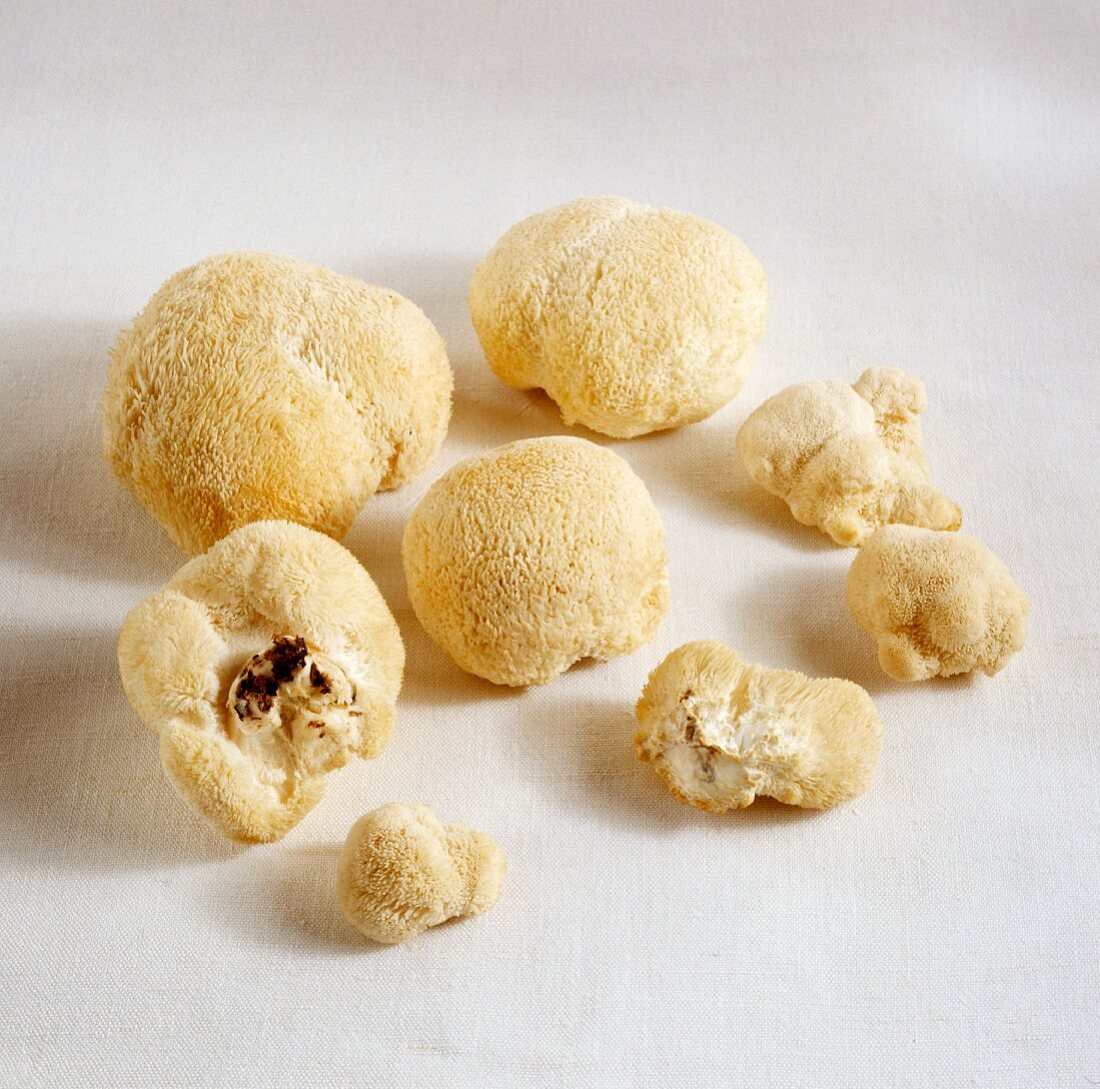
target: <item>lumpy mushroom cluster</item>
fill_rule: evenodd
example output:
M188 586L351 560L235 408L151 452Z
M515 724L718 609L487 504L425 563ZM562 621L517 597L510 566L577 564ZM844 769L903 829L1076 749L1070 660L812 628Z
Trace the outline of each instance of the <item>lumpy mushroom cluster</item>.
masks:
M132 606L117 641L120 680L134 710L154 734L163 771L183 799L225 836L251 844L280 840L319 803L327 775L387 748L398 712L406 650L392 611L359 559L339 543L372 494L402 486L426 470L445 439L454 384L445 344L424 312L400 294L321 267L269 253L232 253L211 257L170 277L111 350L102 410L103 453L117 476L190 558L162 588ZM648 642L672 607L662 513L626 457L582 432L624 439L692 424L717 412L741 390L765 329L767 278L749 247L728 230L685 212L602 195L538 212L509 229L477 266L467 294L471 318L491 371L515 390L542 389L580 433L523 439L459 460L431 484L409 513L399 550L412 613L457 667L501 686L548 684L578 662L630 654ZM900 682L1000 670L1023 645L1029 603L1002 561L977 538L961 534L962 508L934 486L919 422L929 400L920 378L894 367L871 367L852 382L815 378L779 390L750 413L731 444L753 482L785 501L794 519L857 551L847 578L846 599L856 622L876 640L882 671ZM715 815L741 809L760 797L820 810L851 801L870 787L883 741L883 722L869 694L852 681L751 664L724 641L703 638L675 649L652 669L636 704L635 750L679 801ZM335 870L336 896L349 923L373 942L394 944L496 904L507 866L496 839L461 822L443 824L426 805L389 801L352 824Z

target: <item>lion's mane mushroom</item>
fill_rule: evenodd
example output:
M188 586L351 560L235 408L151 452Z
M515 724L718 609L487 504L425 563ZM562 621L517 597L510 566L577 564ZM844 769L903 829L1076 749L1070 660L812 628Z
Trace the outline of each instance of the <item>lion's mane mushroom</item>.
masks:
M518 686L545 683L582 658L602 660L630 651L650 639L668 604L667 560L661 519L643 483L617 454L579 438L545 437L511 443L457 464L433 484L412 514L405 529L402 552L411 605L426 631L462 668L499 684Z
M858 624L878 640L879 662L884 671L896 680L909 681L980 671L993 676L1024 643L1029 601L1001 561L984 544L971 536L900 526L884 526L864 544L849 570L846 587L847 603Z
M421 471L436 453L447 428L453 379L444 343L421 309L395 292L289 258L259 253L232 253L207 259L170 277L114 345L103 405L103 451L115 474L157 518L186 552L199 553L237 526L267 518L284 518L341 538L374 491L396 488Z
M771 669L746 663L734 650L714 640L690 642L673 651L651 674L635 709L639 728L634 742L641 760L650 762L676 798L699 809L719 813L749 806L759 794L805 808L823 809L848 801L868 789L881 749L882 725L873 702L862 687L843 679L812 679L793 671Z
M478 914L491 908L498 900L506 866L503 853L493 838L462 823L441 824L428 807L392 802L362 816L350 829L338 862L337 893L345 916L362 934L379 943L400 943L450 919Z
M395 621L369 575L348 551L326 536L292 523L265 521L240 528L182 567L162 589L140 602L126 618L119 637L118 654L122 685L136 713L158 735L163 770L182 796L229 837L255 843L279 839L315 805L323 792L323 776L354 757L377 757L390 739L405 653Z
M920 379L896 368L870 368L851 387L839 381L813 381L787 387L760 405L747 419L737 435L736 447L749 474L761 487L785 500L797 521L820 529L840 545L858 545L881 524L904 523L946 530L959 529L961 509L931 486L926 457L920 444L920 415L928 399Z
M566 424L581 423L607 435L624 438L700 421L728 402L741 388L764 330L767 307L766 275L746 244L723 228L684 212L607 196L582 198L538 213L512 227L491 249L474 272L468 299L472 320L491 368L507 384L518 389L542 388L559 406Z

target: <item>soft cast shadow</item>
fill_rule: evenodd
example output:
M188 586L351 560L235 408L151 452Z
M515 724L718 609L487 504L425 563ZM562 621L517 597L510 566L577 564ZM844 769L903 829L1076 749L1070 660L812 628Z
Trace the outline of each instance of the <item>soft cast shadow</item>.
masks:
M404 707L469 705L487 701L503 703L522 699L526 689L496 684L462 670L431 639L419 624L411 609L397 618L406 644L406 666L405 679L398 705L399 714Z
M794 669L816 677L837 677L852 680L873 695L898 686L878 666L876 642L858 626L847 607L843 592L847 567L834 563L813 567L788 566L766 579L750 583L731 596L730 609L754 644L775 646L777 660L761 663L772 667Z
M206 899L215 922L234 935L241 948L264 946L295 955L326 954L332 957L401 957L403 946L375 942L359 932L343 915L337 896L337 864L342 845L338 843L297 847L283 843L252 854L245 864L224 875ZM465 921L458 916L432 928L417 939L418 943L432 941L432 934Z
M631 706L620 701L596 698L582 698L569 703L569 713L559 725L571 761L577 770L576 778L568 779L569 795L582 802L581 808L601 822L635 828L642 827L655 832L673 832L687 825L705 823L701 812L679 804L668 793L652 769L641 762L634 751L633 738L637 728Z
M726 471L721 482L721 493L734 523L743 526L758 535L780 541L800 551L813 552L837 551L839 547L816 528L797 522L784 501L768 492L752 480L736 452L730 437Z
M234 935L242 947L265 946L296 954L321 952L361 956L386 949L362 937L343 916L336 894L336 872L341 843L296 847L285 843L258 850L210 891L207 901L216 922Z
M356 557L368 572L390 607L396 614L409 608L400 553L402 535L414 502L403 490L376 496L369 500L342 542Z
M560 794L577 803L587 816L600 822L633 830L643 828L654 833L672 834L689 827L712 828L717 825L731 830L801 822L819 816L821 811L807 810L761 798L745 809L723 814L709 814L676 800L653 769L638 758L632 742L637 727L631 709L620 701L588 698L568 702L569 713L560 717L558 744L566 746L566 758L577 770L575 775L562 776L560 748L542 777L546 783L558 783ZM538 708L519 728L546 734L546 711ZM523 750L536 756L546 748L537 736Z
M499 390L464 390L456 387L452 419L447 441L456 443L467 453L477 450L486 450L508 442L550 435L581 437L605 446L612 440L581 428L570 428L562 423L555 406L553 415L542 410L532 392L519 393L499 384Z
M955 693L964 692L975 688L984 680L989 680L979 673L968 673L964 674L958 674L948 677L935 677L923 682L908 683L904 682L895 682L899 688L907 688L911 689L919 685L927 685L940 692Z
M616 450L627 459L660 501L685 506L733 530L741 527L800 551L828 551L837 548L824 535L795 521L784 503L751 481L734 446L738 419L727 409L704 421L672 430L655 432L621 443Z
M5 636L3 654L15 678L6 695L6 724L0 736L0 804L9 851L25 865L95 872L193 865L237 857L245 848L224 839L180 799L162 774L155 737L131 710L119 684L113 632L96 631L26 632Z
M724 492L724 482L731 453L727 446L725 429L716 421L709 420L674 429L654 432L631 439L619 450L657 496L677 505L684 505L718 522L732 523L732 512Z
M107 372L107 350L124 323L121 319L107 323L84 323L53 320L25 321L0 327L0 372L4 376L5 396L0 407L0 503L3 552L25 569L54 571L77 577L120 581L158 582L169 576L184 558L165 532L113 477L102 457L100 443L100 402Z

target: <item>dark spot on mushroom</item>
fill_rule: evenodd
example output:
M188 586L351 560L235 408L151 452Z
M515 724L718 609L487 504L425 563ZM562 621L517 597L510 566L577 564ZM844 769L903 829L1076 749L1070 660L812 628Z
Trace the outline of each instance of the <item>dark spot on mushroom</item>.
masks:
M329 679L323 674L315 663L311 663L309 677L311 686L322 694L328 694L331 690L331 684Z
M323 730L325 724L323 720L316 719L309 721L309 727L313 729Z
M308 649L304 639L300 637L286 637L274 635L272 644L262 657L271 663L272 675L278 683L289 681L303 669L308 653Z
M690 741L694 739L696 731L696 722L692 719L688 719L686 723L684 732L685 740Z
M711 759L712 752L709 748L703 751L700 763L700 777L704 782L713 783L715 780L715 773Z
M242 675L237 685L234 708L238 718L259 717L271 710L278 690L278 682L270 675L255 673L251 671L253 667L251 662L249 668Z

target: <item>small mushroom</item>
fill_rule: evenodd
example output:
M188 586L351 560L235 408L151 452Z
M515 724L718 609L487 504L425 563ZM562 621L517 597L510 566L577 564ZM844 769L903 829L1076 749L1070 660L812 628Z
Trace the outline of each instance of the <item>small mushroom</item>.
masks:
M688 642L668 655L649 677L635 710L639 729L634 742L639 758L653 766L677 800L714 814L747 807L761 794L800 807L823 809L849 801L867 789L873 777L882 743L882 724L872 700L860 686L843 679L811 679L797 672L747 664L735 651L715 640Z
M441 824L427 806L392 802L362 816L349 831L338 864L337 893L344 914L359 931L376 942L391 944L405 941L452 918L478 914L492 908L499 896L506 866L502 851L493 838L462 823Z
M880 666L896 680L911 681L980 671L991 676L998 672L1013 654L1023 647L1029 606L1025 595L1000 559L981 542L970 536L902 526L881 527L862 547L849 570L846 587L847 603L857 623L877 639Z
M958 530L963 516L958 506L931 486L926 456L921 446L920 417L928 398L919 378L895 368L869 368L852 387L838 381L813 381L790 386L768 399L749 416L737 434L736 447L749 475L763 488L785 500L797 522L816 527L843 546L858 545L882 524L903 523L945 530Z

